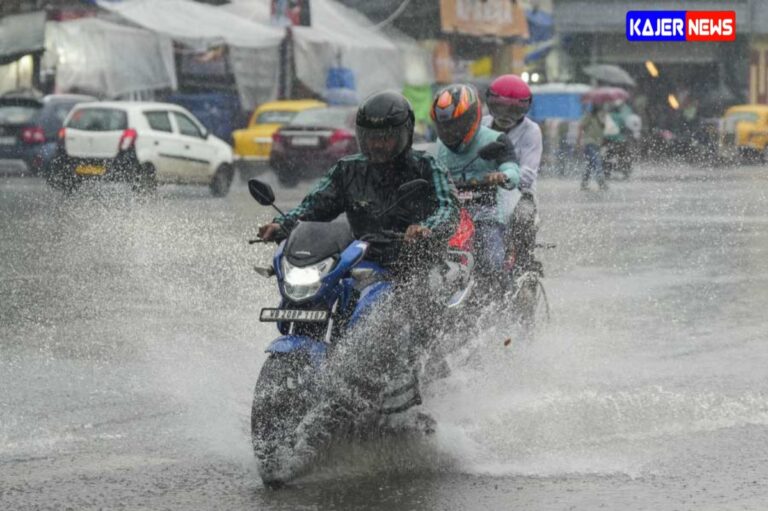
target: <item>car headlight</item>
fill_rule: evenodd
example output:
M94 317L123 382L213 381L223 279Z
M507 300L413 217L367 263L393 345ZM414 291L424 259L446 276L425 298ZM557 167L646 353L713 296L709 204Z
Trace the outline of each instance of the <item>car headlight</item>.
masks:
M321 288L321 279L331 270L334 265L334 258L328 258L315 264L303 267L295 266L291 264L284 258L282 263L284 278L283 285L285 294L290 300L299 301L312 297Z

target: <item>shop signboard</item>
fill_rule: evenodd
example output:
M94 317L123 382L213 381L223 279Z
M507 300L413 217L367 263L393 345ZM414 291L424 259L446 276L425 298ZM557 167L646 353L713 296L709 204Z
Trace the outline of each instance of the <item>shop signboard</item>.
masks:
M480 36L490 36L508 38L528 38L528 26L524 10L519 2L507 0L440 0L441 24L443 32Z

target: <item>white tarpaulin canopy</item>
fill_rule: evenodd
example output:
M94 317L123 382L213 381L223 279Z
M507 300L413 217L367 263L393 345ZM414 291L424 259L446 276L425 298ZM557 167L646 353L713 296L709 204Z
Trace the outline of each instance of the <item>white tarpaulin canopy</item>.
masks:
M86 18L63 22L47 22L47 51L45 57L45 67L55 67L57 90L68 91L76 89L113 98L156 89L176 89L176 78L172 42L168 37L145 30L124 26L93 18Z
M46 12L34 12L0 17L0 62L8 58L17 58L25 54L41 51L45 48L45 28Z
M395 41L381 32L372 29L370 21L357 12L331 0L311 0L311 27L296 26L292 28L294 47L294 59L297 78L314 91L323 95L328 70L340 64L352 70L355 76L358 96L362 98L373 92L387 88L400 89L406 83L422 85L431 81L431 74L427 70L428 60L418 46L403 39ZM265 24L270 23L270 0L232 0L230 4L219 7L239 16Z
M164 35L197 51L202 51L226 44L230 50L229 55L243 107L249 109L261 102L274 98L276 94L278 65L278 47L284 36L284 30L247 20L221 9L187 0L127 0L120 2L99 0L98 5L132 23Z
M283 30L262 24L257 24L217 8L188 0L139 0L109 1L99 0L98 5L138 25L166 35L193 48L201 51L224 44L245 48L274 48L279 45L284 35Z

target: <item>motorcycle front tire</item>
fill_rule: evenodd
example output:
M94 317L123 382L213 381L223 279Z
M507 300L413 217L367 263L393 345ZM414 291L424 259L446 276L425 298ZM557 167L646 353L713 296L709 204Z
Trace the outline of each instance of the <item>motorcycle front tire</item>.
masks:
M262 367L255 387L251 418L251 438L260 476L264 484L269 487L279 487L285 484L287 476L284 472L285 457L290 455L296 429L311 406L311 391L313 368L308 356L304 351L290 353L272 353Z

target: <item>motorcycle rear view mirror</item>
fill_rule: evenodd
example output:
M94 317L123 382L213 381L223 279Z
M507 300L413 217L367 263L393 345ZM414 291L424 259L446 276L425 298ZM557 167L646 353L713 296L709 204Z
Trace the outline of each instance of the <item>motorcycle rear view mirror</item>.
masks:
M495 160L504 155L507 151L507 145L502 142L498 141L494 141L485 145L478 150L478 155L484 160Z
M248 182L248 188L252 197L263 206L270 206L274 204L275 196L273 191L270 185L256 179L250 179Z
M279 214L284 215L284 212L274 204L275 200L275 195L270 185L256 179L250 179L248 182L249 191L253 198L263 206L272 206Z

